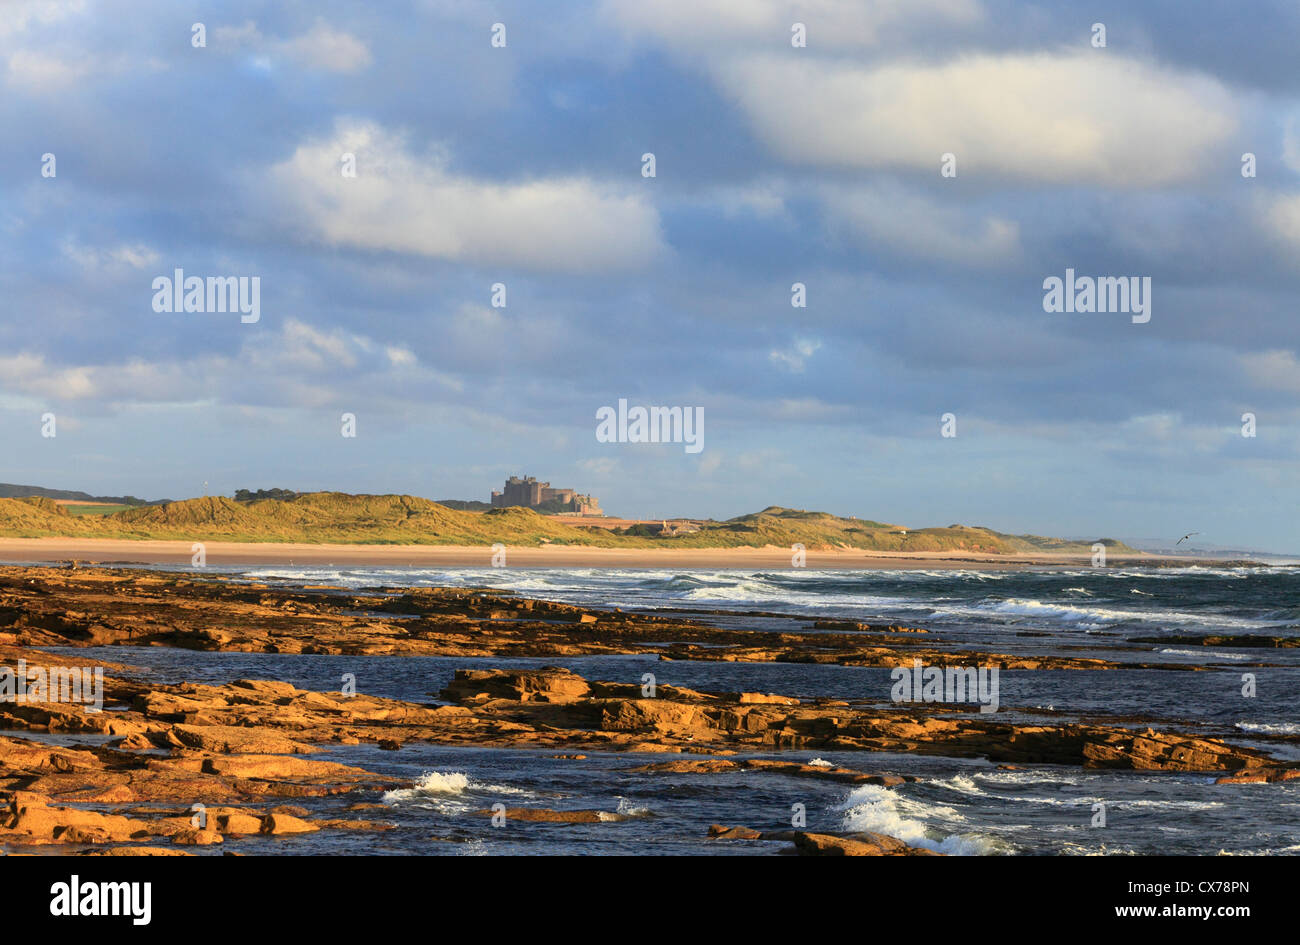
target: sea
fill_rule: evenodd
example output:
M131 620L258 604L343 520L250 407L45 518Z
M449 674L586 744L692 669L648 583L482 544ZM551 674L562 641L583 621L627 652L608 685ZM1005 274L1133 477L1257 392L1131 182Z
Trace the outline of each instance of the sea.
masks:
M242 841L249 853L444 855L777 855L788 842L709 840L709 825L741 825L761 830L874 831L952 855L1293 855L1300 852L1300 783L1215 785L1213 775L1082 769L1052 765L1000 766L987 760L898 753L803 750L739 754L919 777L898 787L860 786L761 772L702 774L637 773L637 766L696 755L585 751L585 760L557 758L558 751L411 744L391 752L369 745L331 746L318 757L357 765L412 785L369 798L385 806L364 813L395 827L383 832L324 831L299 837ZM1009 570L738 570L293 567L209 568L272 585L327 584L356 589L425 586L483 587L567 603L678 616L748 629L809 628L808 615L928 628L927 645L1015 654L1095 657L1159 667L1102 671L1002 671L997 720L1040 724L1076 720L1138 728L1171 727L1262 749L1279 759L1300 761L1300 650L1203 646L1188 639L1208 634L1300 636L1300 567L1056 568ZM888 668L660 660L654 655L520 659L219 653L148 647L102 647L74 652L137 666L141 676L160 682L226 683L241 678L282 679L306 689L337 692L349 672L362 692L432 705L457 668L564 666L590 679L681 686L707 691L760 691L804 698L889 700L893 682ZM496 805L605 811L601 823L493 823L475 813ZM314 814L341 816L357 796L304 800ZM85 744L87 736L49 735L47 740Z

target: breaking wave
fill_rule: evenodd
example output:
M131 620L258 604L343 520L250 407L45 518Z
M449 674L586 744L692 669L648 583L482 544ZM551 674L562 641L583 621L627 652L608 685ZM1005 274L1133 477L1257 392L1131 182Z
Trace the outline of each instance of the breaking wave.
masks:
M436 810L446 813L459 813L478 808L503 795L518 796L533 796L531 792L515 787L476 781L463 772L444 772L430 771L421 776L412 787L392 790L382 794L381 803L392 806L413 806Z
M888 835L911 845L951 855L984 855L1009 852L994 838L970 832L946 832L939 827L927 825L926 820L936 820L949 824L961 824L965 819L953 808L927 804L919 800L905 797L888 788L874 785L864 785L853 790L840 808L844 810L843 827L848 832L870 832Z

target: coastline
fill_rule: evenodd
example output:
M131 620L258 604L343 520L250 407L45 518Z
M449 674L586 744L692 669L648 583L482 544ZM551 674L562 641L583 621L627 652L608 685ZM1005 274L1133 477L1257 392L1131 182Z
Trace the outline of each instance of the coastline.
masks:
M492 546L276 543L204 541L207 564L222 566L251 565L492 567ZM791 569L791 550L775 547L624 549L550 545L541 547L506 546L507 568L738 568ZM179 564L192 562L192 541L67 538L0 538L0 563L60 563L74 560L85 564ZM1091 564L1089 555L984 555L966 552L880 552L852 549L839 551L807 551L805 565L809 569L868 569L873 570L944 569L1011 570L1036 567L1083 567ZM1110 557L1108 566L1174 567L1239 565L1262 566L1266 562L1140 554Z
M933 853L1068 852L1066 841L1010 840L965 822L931 830L902 807L966 778L983 777L989 790L1028 777L1094 797L1101 777L1121 816L1128 783L1144 795L1157 774L1171 803L1235 807L1253 802L1240 786L1261 786L1273 803L1283 803L1300 779L1300 762L1284 751L1298 736L1206 730L1203 720L1149 708L1045 706L1022 681L1064 675L1079 693L1132 688L1133 672L1158 672L1146 685L1192 693L1222 662L1211 649L1196 663L1167 663L1121 640L1099 641L1089 653L1044 649L1040 636L981 642L941 629L793 613L779 625L730 621L725 611L639 613L466 588L359 589L236 582L199 573L0 567L0 667L9 673L11 697L0 700L0 853L175 855L230 847L251 853L459 852L468 843L506 844L505 852L535 851L535 845L654 843L694 855L734 852L812 855L928 855ZM891 689L897 667L975 666L975 689L934 698L900 697ZM1275 665L1278 641L1244 637L1215 643L1245 648L1230 670ZM1088 820L1066 805L1049 826L1089 834ZM772 792L780 815L748 801L751 791ZM786 821L789 800L806 805L814 821ZM53 684L92 671L94 684ZM701 794L679 807L682 784ZM83 709L88 685L98 712ZM1163 851L1164 835L1146 842Z

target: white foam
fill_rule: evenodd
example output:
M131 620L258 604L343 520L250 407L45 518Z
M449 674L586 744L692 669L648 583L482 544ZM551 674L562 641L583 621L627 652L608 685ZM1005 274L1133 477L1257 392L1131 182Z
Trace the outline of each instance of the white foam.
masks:
M1254 733L1269 734L1282 734L1289 735L1300 734L1300 723L1263 723L1237 722L1234 727L1242 731Z
M444 772L430 771L421 776L411 788L396 789L385 793L381 798L382 803L390 805L407 805L430 808L447 813L459 813L482 805L484 800L499 795L517 795L531 796L531 792L510 786L474 781L464 772Z
M649 807L638 806L630 802L625 798L620 797L616 810L616 815L608 815L604 812L599 813L602 820L609 819L616 820L626 818L641 818L653 816Z
M1250 654L1225 653L1213 651L1170 648L1163 648L1156 651L1162 654L1198 657L1210 656L1214 658L1230 660L1247 660L1256 658Z
M1228 625L1250 627L1261 625L1260 621L1229 617L1208 613L1204 614L1165 610L1142 611L1109 607L1089 607L1047 602L1034 599L1011 598L977 605L975 610L1014 616L1027 616L1056 619L1071 622L1087 621L1100 626L1124 622L1154 622L1159 623Z
M918 800L906 798L887 788L874 785L864 785L853 790L841 807L844 811L843 829L852 832L862 831L888 835L911 845L952 855L984 855L1001 852L993 839L972 833L945 833L940 829L927 826L925 819L936 819L951 823L960 823L965 819L953 808L926 804Z

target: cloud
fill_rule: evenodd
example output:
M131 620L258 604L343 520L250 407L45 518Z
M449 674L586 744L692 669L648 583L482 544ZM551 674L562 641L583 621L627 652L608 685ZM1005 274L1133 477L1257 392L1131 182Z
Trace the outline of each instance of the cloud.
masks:
M315 24L307 33L282 43L278 47L287 57L303 66L332 72L355 73L367 67L372 61L371 53L363 42L349 34L332 28L322 20L317 20Z
M318 406L343 402L348 380L359 380L376 393L438 390L455 392L464 388L460 381L419 363L411 351L402 346L388 345L343 329L322 330L291 317L277 333L252 332L235 356L200 354L190 358L156 361L134 358L115 363L62 366L50 362L44 355L26 352L0 358L0 392L37 397L59 402L92 402L100 404L193 403L207 401L231 404L259 404L268 398L278 406Z
M1287 257L1293 257L1294 251L1300 247L1300 194L1279 194L1263 200L1259 216L1266 232L1291 244L1285 251Z
M828 222L846 229L860 240L877 246L884 252L973 266L1008 266L1022 259L1019 223L1000 216L971 217L952 203L944 204L896 186L882 184L855 188L837 186L824 188L823 199Z
M977 0L825 0L604 0L601 13L631 34L649 34L676 47L688 47L715 54L723 36L730 45L790 45L792 24L800 22L806 26L809 46L837 49L874 47L888 37L941 26L967 26L984 18L984 11Z
M97 395L98 389L93 378L94 369L85 367L57 369L50 365L42 354L21 353L0 358L0 375L4 384L3 390L7 393L70 400L86 399Z
M62 245L63 254L88 271L96 271L133 269L138 270L156 267L161 257L155 250L144 244L124 244L113 247L101 248L85 246L73 240L67 240Z
M904 62L873 65L776 55L746 55L722 62L714 71L725 90L737 101L761 139L781 158L798 164L855 169L896 168L932 172L937 178L941 154L954 153L959 175L1002 176L1027 180L1101 184L1119 187L1155 186L1193 178L1209 164L1211 151L1237 127L1234 103L1225 88L1213 78L1162 69L1099 50L1082 53L971 55L938 65Z
M436 151L420 157L408 151L402 137L373 124L340 121L332 137L302 143L290 158L270 169L271 187L305 236L332 246L375 251L392 251L442 259L547 270L583 271L642 266L662 251L659 216L643 194L577 177L537 179L514 183L497 183L452 172L447 156ZM342 154L356 154L357 177L345 179L340 172Z
M697 472L702 476L710 476L719 471L723 464L724 456L721 451L714 449L708 452L700 461L697 468Z
M85 11L87 6L85 0L5 0L0 14L0 39L5 39L12 35L24 32L33 26L46 26L71 16L79 15Z
M31 94L60 93L92 87L86 80L92 76L115 76L144 71L158 71L164 67L153 51L125 52L120 47L96 48L96 27L94 23L74 24L64 22L95 10L84 0L0 0L0 73L7 88Z
M1300 112L1294 111L1283 120L1282 141L1282 163L1293 172L1300 173Z
M310 30L291 39L279 40L266 37L254 21L249 20L237 26L219 26L213 32L214 44L225 49L247 49L261 56L284 59L306 69L349 74L360 72L371 64L372 56L368 46L361 40L347 32L333 28L323 19L318 18Z
M88 60L64 58L44 52L29 50L19 50L9 56L7 64L7 80L9 84L23 87L33 91L52 91L68 87L86 77L91 72L91 64Z
M780 367L795 373L803 372L806 362L822 345L821 341L809 339L796 339L789 348L784 350L776 349L772 350L769 355L769 360Z
M807 397L796 399L782 399L766 407L766 413L771 418L796 424L819 423L848 420L851 414L850 408L844 405L831 404L817 398Z
M1300 363L1295 352L1283 349L1275 349L1261 352L1239 355L1237 359L1240 367L1252 383L1261 388L1285 392L1300 393Z
M590 475L600 477L609 477L621 472L621 464L619 459L610 457L584 459L577 462L577 467Z
M717 188L711 193L710 198L727 217L737 217L750 216L764 219L788 216L788 210L783 186L774 181L763 181L734 186L725 186Z

